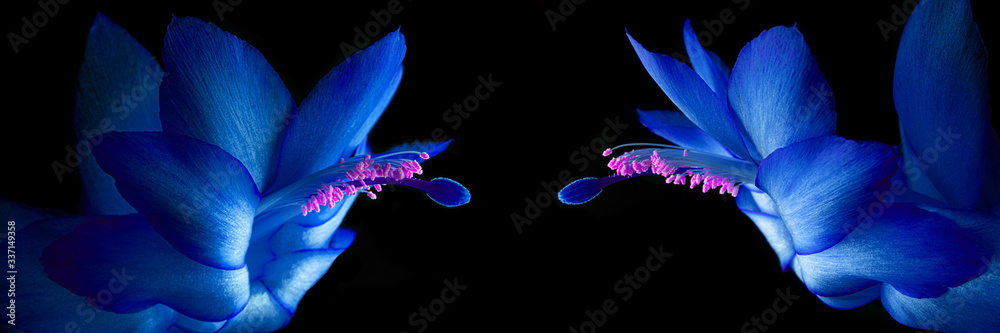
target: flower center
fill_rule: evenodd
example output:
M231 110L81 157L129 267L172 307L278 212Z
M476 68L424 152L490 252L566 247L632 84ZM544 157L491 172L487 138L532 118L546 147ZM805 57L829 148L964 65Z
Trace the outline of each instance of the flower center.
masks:
M650 146L654 147L633 150L614 158L608 163L608 167L615 171L615 175L600 178L584 178L567 185L559 194L560 200L568 204L581 204L598 196L603 188L623 180L640 176L659 175L665 178L667 184L687 185L692 189L701 184L703 193L716 189L722 194L737 196L740 186L744 183L754 183L757 168L755 164L729 156L685 149L679 146L654 144L626 144L612 149L616 149L632 146ZM611 156L612 148L604 151L603 156Z

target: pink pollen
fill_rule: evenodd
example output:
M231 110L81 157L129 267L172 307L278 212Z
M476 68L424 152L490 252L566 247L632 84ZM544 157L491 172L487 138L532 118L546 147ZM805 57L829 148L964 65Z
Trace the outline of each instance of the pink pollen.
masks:
M375 191L381 192L382 190L382 188L380 184L375 184L374 187L377 190Z
M368 197L374 200L375 199L377 198L376 194L373 192L367 192Z
M422 152L419 154L420 158L425 159L425 160L430 158L429 154L425 152Z
M683 156L686 157L688 157L688 151L686 148L683 152Z
M610 155L611 155L612 151L609 147L608 149L604 150L602 154L602 156L606 157Z

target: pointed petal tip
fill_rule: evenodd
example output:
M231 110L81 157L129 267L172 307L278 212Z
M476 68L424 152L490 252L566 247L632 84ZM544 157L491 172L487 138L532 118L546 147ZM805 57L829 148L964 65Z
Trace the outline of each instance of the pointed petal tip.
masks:
M436 178L430 181L431 185L427 191L427 196L437 203L447 207L455 207L463 205L467 203L471 200L471 193L461 184L448 178Z
M602 192L602 188L599 183L597 178L589 177L576 180L565 187L558 193L558 199L565 204L574 205L582 204L588 202L596 197Z

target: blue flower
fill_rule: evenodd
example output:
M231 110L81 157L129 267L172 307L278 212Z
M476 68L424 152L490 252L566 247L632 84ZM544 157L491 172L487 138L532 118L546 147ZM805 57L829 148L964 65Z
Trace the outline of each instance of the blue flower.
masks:
M638 111L640 122L657 134L674 144L627 144L618 147L646 146L651 147L633 150L611 160L609 166L617 174L600 179L584 178L569 185L559 193L560 201L570 204L581 204L597 196L604 187L619 181L639 176L658 175L665 177L667 183L687 185L691 188L701 185L704 192L715 189L737 197L737 203L757 225L776 252L783 268L788 268L795 253L792 244L792 235L780 219L770 197L755 186L758 168L766 158L779 149L811 138L834 135L836 116L832 94L804 38L796 27L778 26L763 32L743 48L732 71L718 56L702 47L688 19L684 24L683 37L692 68L669 56L648 51L628 34L629 39L643 64L654 80L681 111ZM604 155L612 154L609 148Z
M777 254L783 270L789 268L825 303L837 309L852 309L880 298L888 312L899 322L912 327L949 331L983 331L1000 326L999 269L993 264L1000 241L1000 195L997 191L1000 152L996 132L991 128L985 51L967 1L924 0L916 7L904 31L895 67L894 94L903 142L900 148L874 142L857 142L834 136L834 103L826 83L796 28L778 27L766 31L743 48L730 75L717 56L701 48L688 22L685 26L685 42L694 70L671 58L646 51L629 37L648 72L683 113L639 110L640 121L657 134L674 143L630 151L613 159L609 165L617 174L602 179L586 178L570 184L559 195L564 203L579 204L594 198L604 186L632 177L657 174L667 177L667 183L699 185L736 196L737 207L755 223Z
M449 143L412 143L374 155L365 139L400 84L406 43L397 30L333 68L298 107L274 70L256 49L212 24L192 18L174 18L168 27L163 49L163 67L123 29L100 13L91 27L77 88L76 130L94 149L80 164L84 195L79 216L71 216L0 199L0 210L16 220L21 247L19 299L30 300L19 307L17 328L30 332L74 330L110 332L158 332L273 331L287 325L303 295L354 240L354 231L339 227L351 204L360 194L374 198L383 185L404 185L425 191L432 200L450 208L468 203L470 194L461 184L446 178L423 180L413 177L424 172L419 163L444 150Z

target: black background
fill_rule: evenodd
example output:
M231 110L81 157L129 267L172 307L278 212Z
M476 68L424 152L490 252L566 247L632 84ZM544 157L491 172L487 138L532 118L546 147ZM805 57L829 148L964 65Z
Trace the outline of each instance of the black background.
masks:
M892 22L893 6L904 1L822 2L753 0L745 10L732 1L585 1L552 30L544 12L559 12L559 0L487 2L402 0L403 9L377 37L401 25L408 47L402 84L369 138L376 151L413 139L430 139L432 130L440 127L454 142L446 153L424 164L426 177L451 177L472 191L472 202L459 208L440 207L415 190L399 188L374 200L358 200L344 224L359 231L357 239L302 301L293 320L283 331L416 332L407 320L413 312L439 297L445 279L456 278L469 288L428 327L427 332L525 331L564 332L588 319L583 311L599 309L605 299L615 298L619 307L598 332L703 331L734 331L772 305L778 288L801 297L770 326L769 332L864 330L915 331L893 321L877 302L849 312L831 309L812 296L791 272L781 272L776 257L754 225L738 211L730 198L663 184L661 179L637 179L609 187L595 200L583 206L548 205L541 183L555 181L564 169L575 178L609 175L605 157L583 164L572 154L601 136L607 118L628 126L612 143L662 142L638 123L634 110L675 108L643 69L625 35L625 28L650 50L668 54L684 50L680 32L685 18L690 17L697 32L707 30L701 21L718 19L722 10L731 10L735 19L707 46L732 66L740 49L763 30L776 25L799 25L834 93L838 112L838 133L846 138L899 144L891 91L892 73L901 30L882 36L877 21ZM297 102L302 100L321 77L345 58L339 47L373 19L369 12L385 9L389 0L315 3L245 0L220 18L210 1L160 4L72 0L17 53L3 44L3 132L0 197L73 212L79 195L79 179L58 182L49 164L65 157L64 146L73 144L72 115L76 77L90 24L98 10L121 25L158 58L170 15L199 17L253 44L277 71ZM674 255L627 301L620 301L614 283L645 263L649 247L660 247ZM480 76L490 76L503 84L456 128L443 118L445 110L474 93ZM4 2L2 32L20 31L20 18L40 10L34 1ZM988 49L999 50L1000 35L984 0L971 1ZM518 234L510 215L525 216L526 200L537 201L541 193L542 212Z

